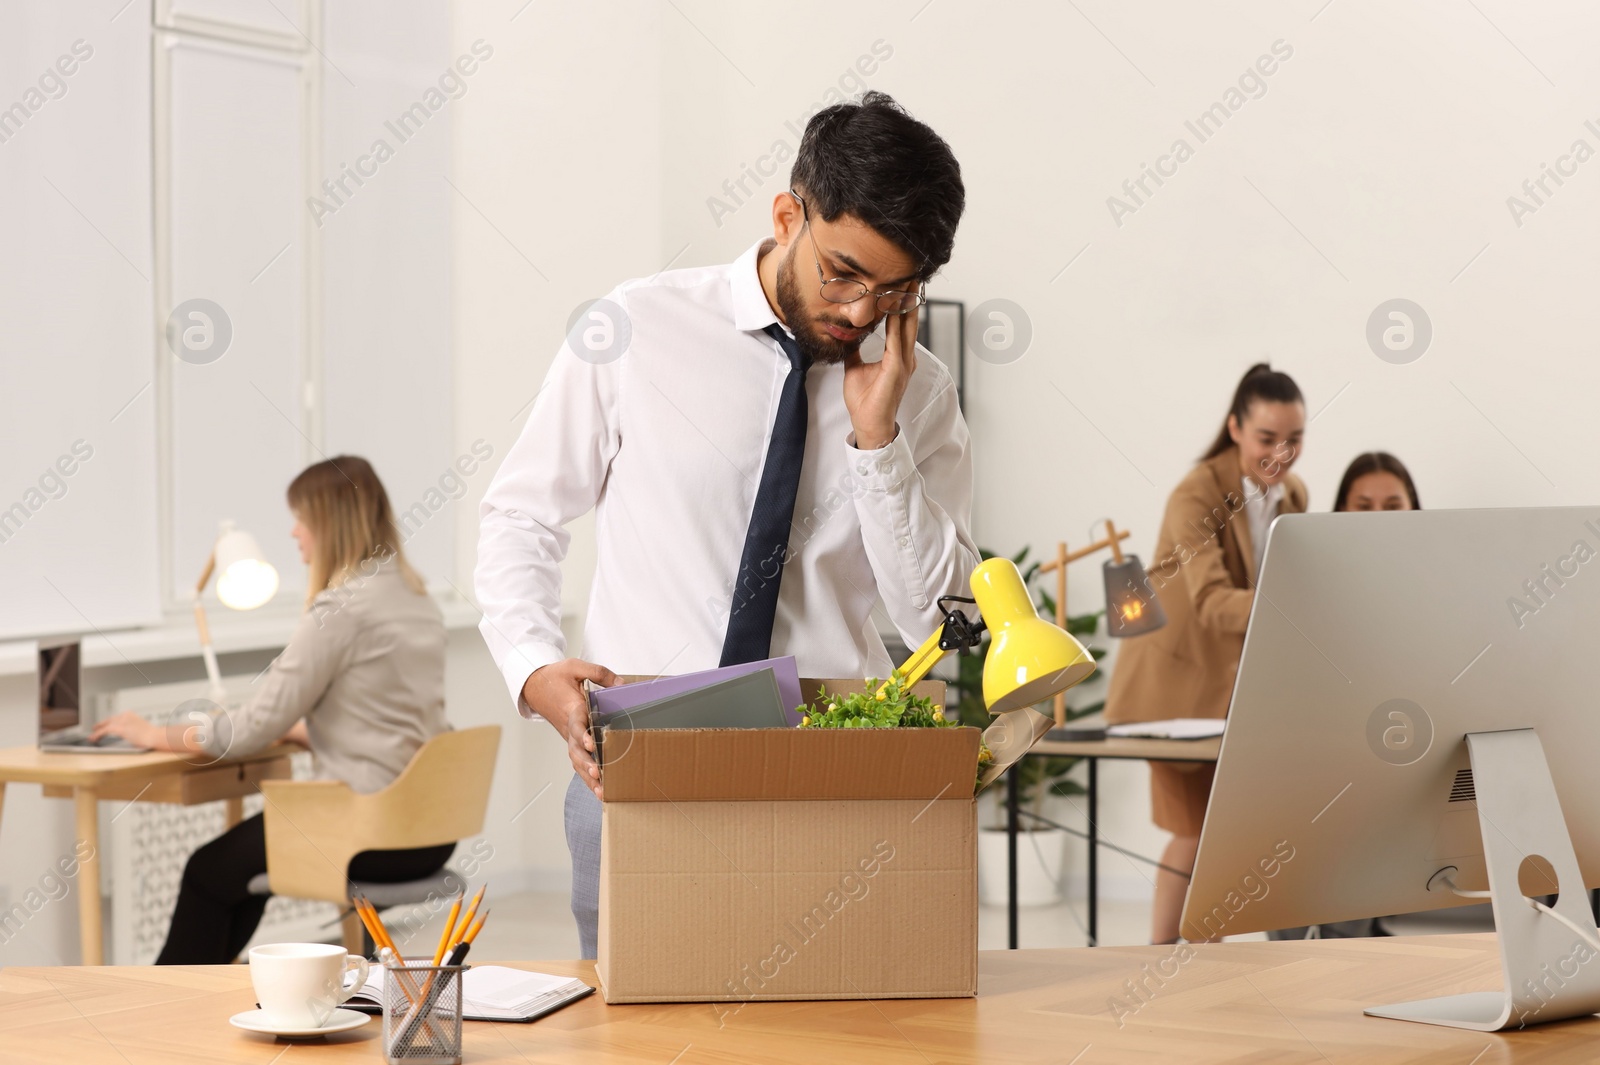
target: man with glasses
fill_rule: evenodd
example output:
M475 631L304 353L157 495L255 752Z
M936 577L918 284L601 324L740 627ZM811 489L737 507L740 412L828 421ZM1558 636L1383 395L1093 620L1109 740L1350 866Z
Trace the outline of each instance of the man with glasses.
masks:
M959 167L946 142L880 92L818 112L808 124L786 189L772 200L773 233L730 264L675 270L624 283L581 314L483 502L475 586L484 615L480 629L522 715L545 717L563 737L576 774L567 791L564 820L573 861L573 908L584 958L596 957L601 787L583 684L614 684L617 674L676 674L792 653L805 677L886 677L893 667L874 616L877 605L910 647L918 646L940 624L939 596L964 593L979 556L970 532L973 464L953 382L942 364L914 344L925 284L948 261L965 200ZM580 658L566 656L561 626L561 563L569 543L568 523L595 510L595 567ZM862 341L880 326L885 334L881 359L862 358Z

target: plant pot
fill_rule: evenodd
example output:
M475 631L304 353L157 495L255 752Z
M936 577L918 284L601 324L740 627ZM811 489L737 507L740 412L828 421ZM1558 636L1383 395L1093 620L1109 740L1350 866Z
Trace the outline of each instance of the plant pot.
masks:
M1019 831L1017 837L1017 891L1019 906L1045 906L1062 901L1061 883L1067 833L1058 829ZM985 829L978 832L979 885L981 904L1004 907L1007 903L1007 833L1001 829Z

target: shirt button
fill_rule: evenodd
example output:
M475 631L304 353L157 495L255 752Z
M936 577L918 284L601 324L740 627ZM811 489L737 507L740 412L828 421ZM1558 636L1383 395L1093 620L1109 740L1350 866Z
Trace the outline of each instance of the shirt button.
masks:
M893 463L887 460L880 463L880 467L881 471L887 474L892 473L894 469Z
M910 538L907 536L903 536L899 538L899 545L903 547L909 546L910 542Z
M857 467L860 474L865 475L869 473L869 465L865 462L860 462Z

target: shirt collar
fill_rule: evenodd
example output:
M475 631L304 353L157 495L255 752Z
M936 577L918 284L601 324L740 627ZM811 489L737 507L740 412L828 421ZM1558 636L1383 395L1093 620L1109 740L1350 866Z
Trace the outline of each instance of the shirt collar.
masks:
M778 321L761 285L757 265L763 246L772 243L769 238L751 246L732 264L730 278L735 328L748 332L759 331Z
M1284 488L1281 482L1273 484L1264 491L1256 491L1255 482L1246 477L1246 498L1247 502L1267 511L1275 510L1284 496Z

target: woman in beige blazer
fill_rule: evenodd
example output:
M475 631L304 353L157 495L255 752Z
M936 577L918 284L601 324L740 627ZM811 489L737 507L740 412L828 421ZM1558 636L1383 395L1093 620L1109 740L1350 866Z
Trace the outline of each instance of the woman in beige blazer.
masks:
M1303 513L1308 506L1305 485L1288 471L1299 455L1306 419L1303 396L1290 376L1257 363L1240 380L1226 419L1211 447L1169 498L1148 579L1169 620L1161 630L1125 642L1113 669L1107 700L1107 720L1113 724L1187 717L1225 718L1240 658L1268 526L1279 513ZM1187 879L1194 862L1214 772L1212 763L1151 763L1153 821L1172 834L1157 875L1152 926L1152 942L1176 942Z

